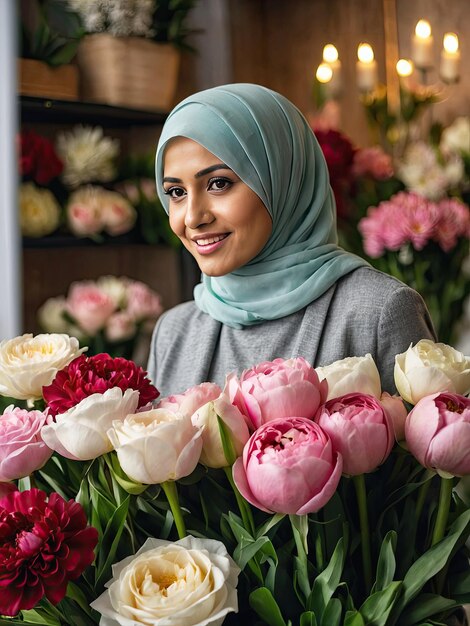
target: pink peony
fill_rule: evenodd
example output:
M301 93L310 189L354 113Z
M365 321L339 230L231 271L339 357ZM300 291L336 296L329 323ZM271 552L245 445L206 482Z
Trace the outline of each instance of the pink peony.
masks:
M170 410L174 413L179 413L191 416L201 407L209 402L218 398L223 390L215 383L206 382L190 388L181 394L176 394L160 399L157 406L158 409Z
M46 493L37 489L22 492L16 491L4 497L0 501L0 614L13 617L21 610L31 609L45 596L52 604L56 604L65 597L68 581L78 578L94 559L94 549L98 540L98 532L94 527L87 527L87 520L81 505L72 500L67 502L58 493L52 493L46 501Z
M300 357L287 360L278 358L271 362L263 362L244 372L239 378L233 374L227 375L226 391L231 401L248 419L251 423L252 431L271 420L287 417L300 417L313 418L319 406L327 398L328 386L326 381L320 382L318 375L313 367L304 359Z
M270 421L259 428L251 437L243 449L243 458L238 458L233 467L233 476L236 484L243 497L254 506L269 513L275 512L279 513L303 515L317 511L325 505L335 492L342 473L342 458L334 449L330 438L316 423L304 418L283 418Z
M116 312L111 315L106 322L105 333L107 339L112 342L124 341L132 338L137 334L137 328L134 319L125 312Z
M157 293L149 288L145 283L138 281L133 281L128 285L127 292L128 304L125 312L131 317L138 322L148 319L156 320L163 311L160 297Z
M46 422L46 415L38 410L29 411L9 406L0 417L0 481L10 481L27 476L44 465L52 454L52 450L45 444L41 436L41 428Z
M367 394L352 393L333 399L320 408L314 419L330 437L334 447L343 456L343 470L345 474L354 476L373 471L386 460L391 451L395 441L392 422L386 411L375 397Z
M102 194L102 217L104 228L109 235L116 236L126 233L132 229L135 223L137 217L137 213L131 204L122 196L118 193L105 190Z
M392 160L390 156L384 152L380 146L375 146L357 150L355 153L352 168L352 174L357 178L365 176L369 176L377 180L385 180L393 176L394 173L392 164Z
M82 330L89 336L93 336L105 326L106 322L115 309L115 304L111 297L102 290L92 281L84 281L71 284L65 306L66 310Z
M158 397L159 393L147 377L147 373L133 362L120 357L112 358L107 354L103 353L89 357L82 355L73 361L66 367L58 372L50 385L43 387L43 395L49 409L49 415L55 415L64 413L81 402L85 398L96 393L103 394L106 390L116 387L120 388L123 392L128 389L140 391L138 407L142 407Z
M438 202L439 219L434 238L445 252L451 251L457 244L459 238L470 238L470 210L468 206L455 198L448 198Z
M67 221L72 233L78 236L83 236L94 235L100 233L103 227L103 222L101 213L95 205L82 202L78 201L71 201L67 206Z
M408 415L405 425L405 435L409 450L423 466L446 475L464 476L470 474L470 399L462 395L448 392L443 392L426 396L419 401Z
M399 395L391 395L387 392L383 392L380 398L380 402L388 414L392 422L394 432L396 441L403 441L405 438L405 424L407 416L407 410L403 401Z

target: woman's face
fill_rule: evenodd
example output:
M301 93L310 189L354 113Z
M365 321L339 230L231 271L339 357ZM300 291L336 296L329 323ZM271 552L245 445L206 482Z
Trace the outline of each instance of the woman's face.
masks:
M209 276L223 276L243 266L258 254L269 239L272 229L272 220L263 202L236 174L215 156L195 141L178 136L170 141L165 151L163 187L170 200L169 205L170 226L196 260L202 272Z

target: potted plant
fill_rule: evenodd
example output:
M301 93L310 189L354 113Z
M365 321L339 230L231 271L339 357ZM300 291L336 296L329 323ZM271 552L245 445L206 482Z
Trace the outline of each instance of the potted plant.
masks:
M19 94L71 100L78 99L78 69L71 62L76 53L78 44L84 33L81 19L67 4L60 0L22 0L20 4L20 47L19 72Z
M115 105L154 110L168 110L172 106L177 84L181 49L189 49L185 39L192 31L186 27L186 19L197 0L150 0L144 3L133 0L122 0L116 4L101 0L91 3L80 0L68 0L69 6L81 15L87 34L80 44L77 57L80 70L81 94L82 99Z

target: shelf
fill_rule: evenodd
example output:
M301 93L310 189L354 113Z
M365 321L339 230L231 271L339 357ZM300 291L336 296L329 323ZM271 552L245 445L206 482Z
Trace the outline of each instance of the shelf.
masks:
M77 101L56 100L39 97L19 96L21 123L69 123L86 122L111 127L126 127L130 125L138 125L163 124L168 113L143 110L131 109L96 103Z

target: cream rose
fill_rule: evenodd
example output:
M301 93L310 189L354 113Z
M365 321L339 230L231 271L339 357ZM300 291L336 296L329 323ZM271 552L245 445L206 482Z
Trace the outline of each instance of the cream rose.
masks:
M465 356L460 352L445 344L422 339L415 346L411 344L407 351L395 356L394 378L397 389L404 400L414 405L422 398L432 394L446 391L466 395L470 390L470 358Z
M117 453L121 467L132 480L146 484L158 484L171 480L175 480L188 475L194 470L199 460L202 447L201 430L192 425L191 416L176 413L163 409L155 409L148 411L143 411L126 417L123 422L113 420L112 427L108 431L108 436Z
M120 388L115 387L107 390L102 394L92 394L64 413L56 416L54 421L50 420L48 424L42 428L41 434L44 441L48 446L63 456L75 460L91 460L112 450L113 446L108 437L107 432L113 422L123 419L136 410L139 399L139 392L129 388L123 393Z
M224 545L218 541L188 536L174 543L157 539L149 538L135 556L131 556L112 566L114 578L106 584L108 589L90 605L102 615L99 626L127 626L141 624L149 626L220 626L229 612L239 612L236 588L240 570L228 554Z
M328 384L328 395L327 400L351 393L358 393L369 394L379 399L381 395L381 385L380 376L374 360L370 353L360 357L349 357L336 361L329 365L315 368L320 380L326 379Z
M42 387L50 384L58 372L88 348L80 348L78 340L65 334L52 334L35 335L27 334L0 342L0 394L22 400L36 400L42 398Z

